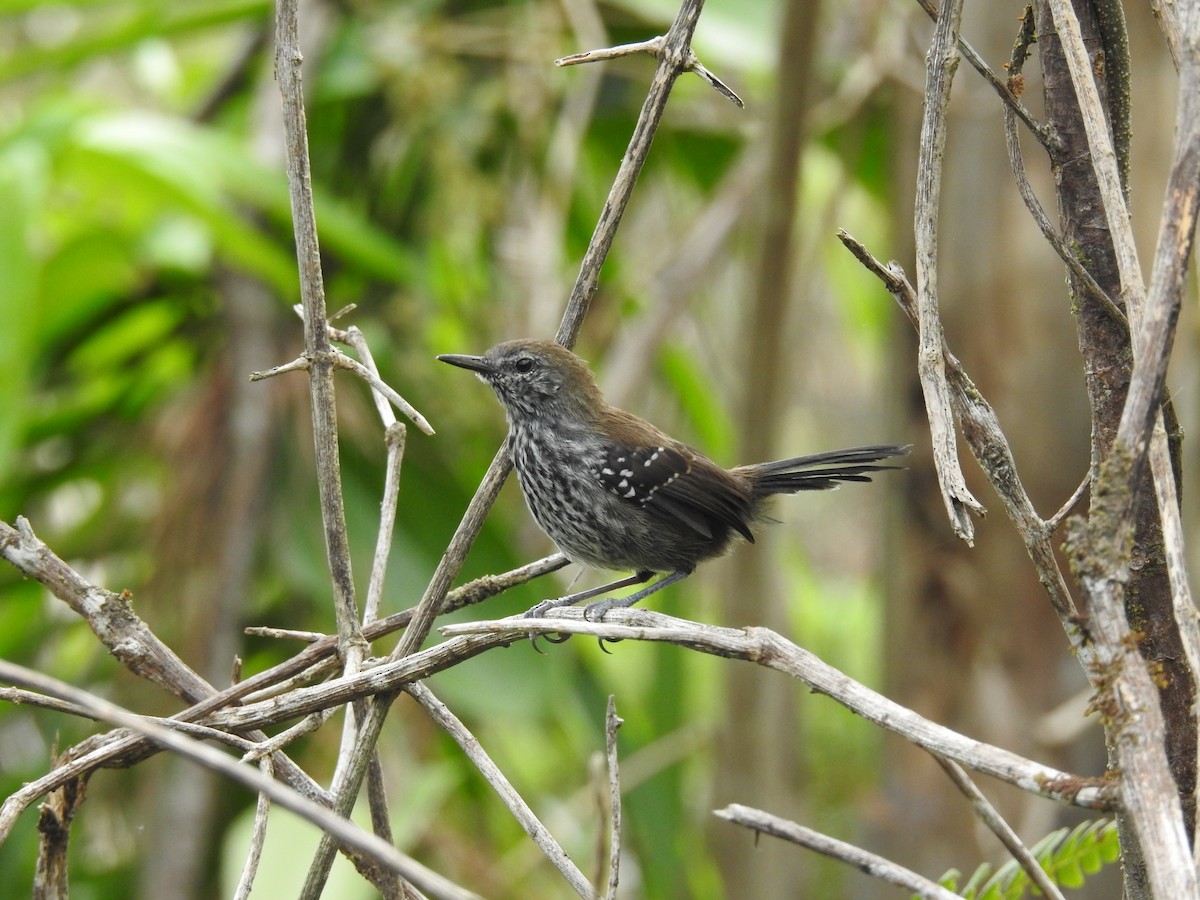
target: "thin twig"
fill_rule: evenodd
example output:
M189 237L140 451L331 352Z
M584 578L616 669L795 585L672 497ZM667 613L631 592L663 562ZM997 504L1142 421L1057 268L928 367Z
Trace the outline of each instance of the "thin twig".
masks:
M1094 296L1112 319L1128 329L1128 320L1124 313L1071 251L1062 237L1054 227L1036 195L1028 179L1020 146L1016 120L1011 110L1006 109L1004 122L1007 148L1011 166L1019 193L1027 209L1048 243L1083 286Z
M589 898L593 896L591 884L550 832L541 822L466 726L423 683L415 683L406 687L406 691L458 745L465 755L480 772L533 841L581 897Z
M313 199L301 71L302 56L299 45L296 0L279 0L275 26L275 73L282 101L288 187L296 246L310 389L310 399L318 488L340 649L343 657L364 644L355 597L341 481L334 373L340 354L332 347L328 332L322 270Z
M928 415L935 468L945 507L955 534L971 546L975 529L969 513L986 514L983 505L971 494L959 465L949 390L946 380L943 333L939 312L937 267L938 261L937 221L941 187L941 171L946 138L946 121L953 76L961 56L957 47L963 0L943 0L927 59L925 102L921 128L915 209L918 341L917 369Z
M397 392L383 381L376 372L343 353L337 352L334 358L336 366L352 372L370 385L373 390L385 397L423 432L428 435L435 434L434 430L422 414L420 413Z
M1032 562L1071 643L1085 669L1090 665L1093 651L1078 627L1079 614L1050 540L1051 532L1036 511L1018 474L1014 457L995 412L964 370L960 362L947 346L943 352L955 413L969 448L1001 500L1006 512L1022 537ZM916 293L898 263L883 264L860 242L842 229L837 236L866 269L878 277L897 302L913 326L917 329Z
M254 382L294 371L309 371L309 362L307 358L301 356L287 363L282 364L263 371L254 371L249 374L249 381Z
M1044 522L1044 528L1047 534L1051 534L1056 531L1063 521L1082 499L1091 483L1091 473L1089 472L1082 480L1073 493L1057 512Z
M658 36L649 40L572 54L555 60L555 65L561 67L590 63L643 53L659 58L666 40L665 36ZM740 108L744 108L744 102L730 87L704 66L689 48L683 70L695 73L721 94Z
M266 832L271 804L269 795L259 792L250 844L234 895L234 900L248 900L256 877L266 837ZM263 776L269 779L273 778L273 768L270 755L261 759L259 764Z
M385 439L387 454L383 497L381 501L380 527L378 532L364 611L364 624L378 619L381 605L397 510L400 478L406 441L406 428L402 422L394 421L386 426Z
M243 630L246 635L282 640L296 640L311 643L327 637L326 633L302 630L290 629L267 626L247 626Z
M1002 843L1042 894L1052 900L1065 900L1062 894L1033 855L986 797L957 763L934 754L935 759L960 791L971 803L976 815Z
M963 57L991 86L1006 106L1010 110L1028 127L1030 131L1048 151L1051 147L1053 138L1046 126L1036 120L1030 112L1004 81L996 75L969 42L959 36L957 46ZM933 0L916 0L935 23L939 15L938 10Z
M606 754L609 789L609 838L607 900L615 900L619 881L622 826L622 806L617 737L617 731L624 722L616 713L615 695L609 695L606 713Z
M375 388L372 393L383 426L387 456L380 519L363 617L364 628L378 618L390 555L398 506L399 485L408 429L398 421L389 402L396 405L427 434L432 434L432 429L420 414L383 383L372 353L363 333L355 325L345 331L330 327L330 337L353 346L361 361L356 370ZM390 813L387 807L380 756L376 750L371 757L368 770L368 803L375 833L391 843ZM353 756L353 748L359 739L357 723L365 712L360 703L347 708L334 779L335 784ZM410 887L397 880L385 886L385 892L393 896L404 896ZM346 664L347 674L360 669L363 661L360 654Z
M371 759L367 777L367 795L373 833L382 840L390 844L395 845L384 779L383 765L379 753L374 753ZM381 900L420 900L416 890L398 874L393 873L391 880L380 886L382 896Z
M299 738L315 732L321 728L333 714L335 709L331 708L304 717L300 722L262 742L257 744L243 756L243 762L255 762L275 752L284 748Z
M714 811L715 816L729 822L797 844L850 865L869 875L914 893L925 900L959 900L958 895L930 880L883 857L761 810L739 804L731 804L723 809Z

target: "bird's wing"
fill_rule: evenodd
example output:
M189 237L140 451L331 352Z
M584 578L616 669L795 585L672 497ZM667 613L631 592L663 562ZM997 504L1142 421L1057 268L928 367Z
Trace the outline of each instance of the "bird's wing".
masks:
M748 491L741 490L732 476L692 449L665 439L660 445L631 447L618 442L611 444L601 461L597 476L601 484L624 501L638 504L649 512L681 522L703 537L712 538L715 525L724 525L734 529L753 542L748 523L751 502Z

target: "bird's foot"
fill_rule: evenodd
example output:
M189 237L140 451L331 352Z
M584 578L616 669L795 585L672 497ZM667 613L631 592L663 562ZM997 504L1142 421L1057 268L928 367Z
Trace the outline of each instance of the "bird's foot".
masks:
M584 607L583 616L586 621L597 623L602 621L605 614L612 608L622 605L613 599L609 598L591 603Z
M626 606L618 599L609 598L588 604L584 609L583 616L586 621L597 623L602 622L605 615L612 608ZM598 642L601 650L608 653L605 643L618 643L623 639L618 639L599 637Z
M545 599L536 604L522 615L526 618L541 618L550 610L570 605L573 601L569 598ZM546 633L541 635L530 631L527 635L535 651L542 653L537 643L538 637L543 637L552 644L562 644L572 636L568 633Z

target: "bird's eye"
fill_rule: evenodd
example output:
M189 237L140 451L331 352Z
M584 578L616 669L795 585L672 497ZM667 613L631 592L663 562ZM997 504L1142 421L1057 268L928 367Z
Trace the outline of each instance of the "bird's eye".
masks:
M518 373L529 373L535 367L535 360L531 357L526 356L518 359L514 365Z

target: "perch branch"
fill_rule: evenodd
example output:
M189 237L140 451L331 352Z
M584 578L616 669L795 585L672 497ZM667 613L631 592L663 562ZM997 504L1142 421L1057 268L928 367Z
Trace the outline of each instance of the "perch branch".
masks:
M1103 781L1066 773L1022 757L1007 750L976 741L929 720L857 682L808 651L767 628L755 627L736 629L705 625L644 610L609 610L603 623L584 621L581 609L561 608L550 618L517 618L443 626L439 631L455 640L488 636L517 640L529 633L585 634L606 639L633 639L669 643L721 657L746 660L784 673L806 684L813 691L826 695L868 721L897 734L920 747L1028 791L1069 804L1109 810L1115 799L1115 790ZM227 715L240 715L247 709L230 710ZM327 690L327 684L311 691Z

